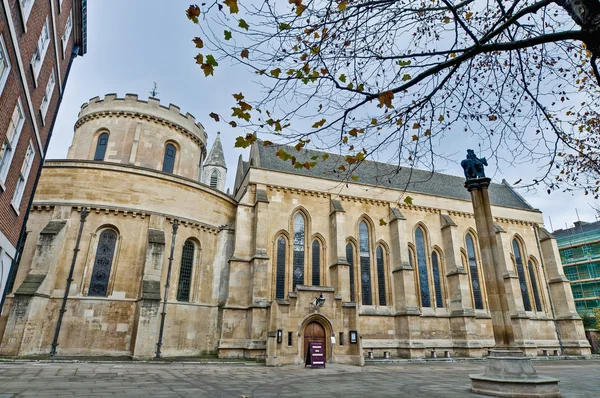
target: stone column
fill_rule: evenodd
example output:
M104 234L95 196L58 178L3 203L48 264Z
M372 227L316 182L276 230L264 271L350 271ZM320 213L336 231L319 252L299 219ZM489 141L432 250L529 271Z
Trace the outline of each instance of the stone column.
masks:
M141 296L136 309L134 340L132 342L132 353L135 358L150 358L155 355L157 339L161 293L160 281L164 259L165 241L165 236L164 231L159 229L149 228L147 245L141 290ZM158 226L162 224L156 219L162 217L151 215L150 225L154 226Z
M398 208L390 208L391 217L389 227L391 231L391 241L390 245L393 283L393 301L396 317L396 338L399 342L398 349L398 356L412 358L424 357L424 346L421 340L420 313L417 300L414 270L409 263L408 238L408 233L406 229L406 219Z
M335 288L336 293L341 295L343 302L350 302L350 287L349 264L346 257L345 220L345 211L338 200L331 200L330 211L330 239L331 249L329 250L330 256L330 262L329 271L331 286Z
M514 342L514 336L512 331L508 305L502 270L500 266L500 255L496 238L493 218L487 189L492 179L480 178L467 180L465 186L471 194L480 249L481 259L489 309L492 321L496 349L507 349L510 343Z

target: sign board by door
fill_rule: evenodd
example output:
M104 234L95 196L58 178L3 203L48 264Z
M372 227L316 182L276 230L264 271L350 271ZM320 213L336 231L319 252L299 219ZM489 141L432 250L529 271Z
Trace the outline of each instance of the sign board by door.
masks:
M313 368L325 368L326 359L324 354L325 350L324 343L321 341L309 341L308 352L306 356L305 367L309 365Z

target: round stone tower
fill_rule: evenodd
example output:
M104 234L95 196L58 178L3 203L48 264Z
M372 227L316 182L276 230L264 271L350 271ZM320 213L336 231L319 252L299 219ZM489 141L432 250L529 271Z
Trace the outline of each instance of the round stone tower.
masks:
M75 134L67 155L68 159L92 160L140 166L178 175L199 181L201 177L201 169L203 161L206 157L206 142L207 136L202 125L189 113L184 115L180 113L180 108L172 104L167 106L161 105L159 99L151 98L146 101L140 100L137 95L128 94L123 98L117 98L117 94L108 94L102 99L95 97L82 105L75 127Z

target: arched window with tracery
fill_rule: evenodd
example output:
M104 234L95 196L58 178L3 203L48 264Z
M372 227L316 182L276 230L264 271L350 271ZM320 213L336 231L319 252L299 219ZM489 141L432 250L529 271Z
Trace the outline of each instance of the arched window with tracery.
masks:
M475 309L483 309L483 304L481 284L480 280L478 264L476 254L474 241L472 236L469 232L466 236L466 243L470 277L471 279L471 285L472 291L475 307Z
M525 311L530 311L532 310L529 292L527 285L526 277L524 269L521 247L517 239L513 239L513 252L515 260L517 272L518 277Z
M425 234L422 227L417 227L415 234L415 241L419 284L421 299L421 303L422 307L431 307L431 299L429 285L429 278L427 266L427 251L425 247Z
M105 157L106 150L109 137L109 133L107 132L103 132L98 138L94 156L94 160L97 161L103 161Z
M542 311L542 306L538 286L536 275L536 269L535 271L536 266L534 262L530 260L529 259L528 264L529 274L533 292L535 304L536 304L536 310L538 311Z
M210 187L216 189L218 185L218 174L217 170L213 170L210 177Z
M190 300L190 292L195 252L195 244L189 239L185 241L182 252L180 267L178 288L177 293L177 300L187 302Z
M176 154L177 151L175 146L171 143L167 143L165 147L164 157L162 171L165 172L169 173L173 173L174 169Z
M359 237L360 271L360 276L362 296L362 305L372 305L372 295L370 267L370 244L369 229L367 224L365 221L361 221L359 225Z
M321 260L321 245L318 239L315 239L312 244L312 286L320 286L321 282L320 280Z
M113 229L106 229L99 234L99 236L97 249L89 287L88 296L106 297L108 292L108 285L115 252L118 235Z
M287 245L285 237L281 236L277 239L276 248L276 298L281 299L285 298L285 282L286 260L286 247Z
M379 305L383 305L383 306L387 305L386 293L385 274L385 266L384 251L381 245L379 245L376 251L377 273L377 279L378 277L377 283L378 289Z
M352 243L347 243L346 248L346 257L349 264L350 288L350 301L353 302L355 301L355 291L354 270L355 266L354 261L354 247Z
M301 212L297 212L294 217L293 222L293 272L293 285L292 289L295 289L296 285L304 285L305 265L305 218Z
M436 308L443 308L444 306L443 294L441 278L439 259L438 253L434 250L431 256L432 266L432 270L434 286L436 303Z

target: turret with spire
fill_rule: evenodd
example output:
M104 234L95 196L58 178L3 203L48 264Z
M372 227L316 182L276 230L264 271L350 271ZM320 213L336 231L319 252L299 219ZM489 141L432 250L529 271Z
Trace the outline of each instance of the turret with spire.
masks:
M224 192L227 168L226 165L222 146L220 138L220 133L217 133L217 136L204 164L202 181L206 184L213 188Z

